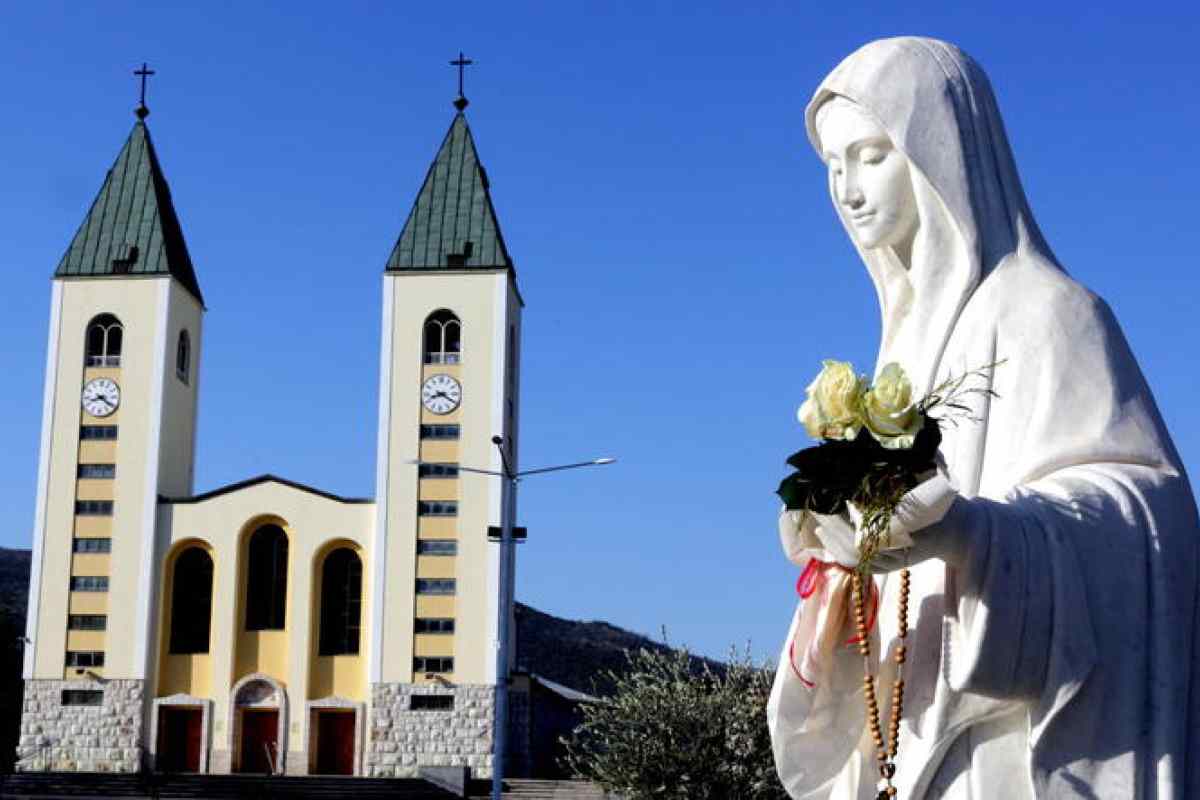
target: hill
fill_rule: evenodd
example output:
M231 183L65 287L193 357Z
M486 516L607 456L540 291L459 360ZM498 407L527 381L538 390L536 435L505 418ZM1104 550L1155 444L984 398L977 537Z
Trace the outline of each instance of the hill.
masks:
M596 696L611 695L614 682L610 673L623 674L628 668L625 651L647 649L659 651L671 650L668 645L602 621L572 621L553 616L517 602L515 609L517 636L517 669L537 674L550 680ZM698 667L706 661L693 656L693 664ZM722 665L708 660L710 667L720 669Z

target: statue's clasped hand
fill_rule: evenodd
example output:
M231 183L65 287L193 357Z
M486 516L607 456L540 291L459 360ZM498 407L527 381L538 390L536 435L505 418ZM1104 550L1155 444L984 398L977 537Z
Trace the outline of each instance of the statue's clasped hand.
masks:
M965 560L967 538L963 523L968 510L968 502L960 496L944 472L939 471L906 494L893 514L889 529L887 545L872 559L872 572L884 573L915 565L931 558L938 558L955 567ZM794 561L801 547L811 552L815 547L824 551L824 559L835 561L845 567L857 566L862 514L851 504L845 512L835 515L783 510L780 520L780 531L785 550Z

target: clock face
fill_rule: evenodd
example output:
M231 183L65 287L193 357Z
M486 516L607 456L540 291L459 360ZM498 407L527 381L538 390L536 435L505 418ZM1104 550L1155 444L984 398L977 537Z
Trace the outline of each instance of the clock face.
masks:
M450 413L458 407L461 401L462 387L456 379L446 374L435 374L424 381L422 388L422 403L430 412L441 415Z
M84 387L82 395L82 406L87 413L95 417L106 417L115 412L120 402L120 389L116 382L108 378L97 378L88 382Z

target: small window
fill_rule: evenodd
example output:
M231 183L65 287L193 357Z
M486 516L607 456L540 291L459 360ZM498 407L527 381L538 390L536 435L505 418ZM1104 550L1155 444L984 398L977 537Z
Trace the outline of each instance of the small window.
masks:
M456 592L456 579L416 579L416 594L439 595L454 595Z
M418 501L418 514L421 516L457 516L458 510L458 506L457 501Z
M461 364L461 322L453 312L443 309L434 312L428 317L424 325L424 364Z
M77 538L73 540L73 552L78 553L111 553L111 538Z
M420 425L420 438L427 440L444 440L451 439L455 440L460 438L460 425L455 424L427 425Z
M419 466L419 477L424 478L457 478L459 474L459 467L457 463L421 463Z
M120 367L123 338L123 328L119 320L111 314L102 314L93 319L87 329L85 340L86 356L84 365L94 367Z
M113 512L113 501L109 500L78 500L75 504L75 511L76 515L85 516L112 516Z
M417 711L449 711L454 709L455 699L453 695L437 695L419 694L410 696L410 710Z
M418 540L417 545L417 555L453 556L457 554L457 540L449 539L431 539L429 540Z
M110 479L115 478L115 464L78 464L78 477L82 479Z
M185 384L189 383L191 346L190 345L190 337L187 330L182 330L179 336L177 347L177 377Z
M69 615L68 622L68 628L72 630L86 630L101 631L106 630L106 615Z
M137 261L139 253L139 248L133 244L126 243L112 249L113 255L111 261L113 274L121 275L129 273L134 265Z
M453 634L455 630L455 620L452 618L415 618L414 632L420 634Z
M103 690L89 690L67 689L61 691L61 705L66 706L101 706L103 703Z
M426 657L418 656L414 658L414 672L419 674L436 673L451 673L454 669L454 661L452 657Z
M65 665L69 667L85 668L86 667L104 667L104 651L67 651Z
M80 438L83 440L116 440L118 437L118 426L114 425L81 425Z
M84 592L108 592L109 577L105 576L72 576L70 580L70 590Z

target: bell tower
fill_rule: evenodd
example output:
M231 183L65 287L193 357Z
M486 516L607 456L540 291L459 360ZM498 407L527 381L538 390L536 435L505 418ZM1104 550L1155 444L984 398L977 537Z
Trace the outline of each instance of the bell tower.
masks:
M384 272L377 486L377 514L371 579L372 607L379 610L369 644L373 713L389 720L392 732L433 724L419 709L428 702L456 713L445 720L448 734L472 730L463 761L480 775L490 773L499 610L511 615L511 597L500 598L499 546L487 540L488 526L500 525L503 490L499 479L465 469L501 470L493 436L503 435L509 461L516 464L522 299L490 195L490 186L464 112L467 103L460 94L454 117L389 258ZM383 742L373 742L367 756L374 774L389 774Z
M192 491L203 311L203 298L146 121L149 112L142 103L135 124L55 272L52 287L24 670L26 703L25 721L40 726L39 741L19 748L19 769L140 770L145 682L150 661L154 594L157 585L156 528L159 496L185 496ZM94 706L110 708L120 729L115 742L94 743L100 732Z

